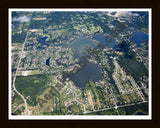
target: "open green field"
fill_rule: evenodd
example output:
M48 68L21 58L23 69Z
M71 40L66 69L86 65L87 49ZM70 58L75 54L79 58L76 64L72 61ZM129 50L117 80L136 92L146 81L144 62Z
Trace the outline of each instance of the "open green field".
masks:
M31 19L34 20L46 20L46 17L42 17L38 18L39 17L35 18L37 17Z
M26 71L19 71L17 75L18 76L23 76L24 74L31 75L35 75L40 74L40 71L38 70L28 70Z
M50 81L50 80L49 76L45 75L32 75L28 76L17 76L15 83L15 85L18 91L25 97L30 96L32 101L34 102L32 104L36 103L36 100L37 96L41 95L48 86L47 86Z

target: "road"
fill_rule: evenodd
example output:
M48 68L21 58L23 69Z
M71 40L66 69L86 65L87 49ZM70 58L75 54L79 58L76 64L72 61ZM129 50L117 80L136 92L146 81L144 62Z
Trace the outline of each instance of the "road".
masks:
M13 88L16 93L22 98L25 104L25 115L27 115L27 110L28 112L27 106L27 102L23 95L19 92L17 90L15 86L15 82L17 73L18 73L19 67L21 61L22 55L24 49L25 43L26 45L28 34L29 36L29 31L28 31L23 45L22 48L21 54L20 57L17 68L15 75L13 79Z
M136 104L134 102L133 104L129 104L118 106L113 107L109 108L99 109L101 110L88 111L84 112L84 115L86 113L90 113L95 112L107 110L120 108L121 107L132 106ZM146 101L137 103L138 104L140 104L148 102L149 101Z

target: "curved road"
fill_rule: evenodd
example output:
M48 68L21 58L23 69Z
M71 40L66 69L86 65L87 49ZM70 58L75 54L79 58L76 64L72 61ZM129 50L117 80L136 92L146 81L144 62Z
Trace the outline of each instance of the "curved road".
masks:
M22 98L25 104L25 115L27 115L27 111L28 111L27 107L27 103L26 100L23 95L19 92L17 90L15 86L15 82L17 73L18 73L19 67L21 61L22 55L24 48L26 41L27 43L27 38L29 34L29 31L28 31L23 45L22 48L21 54L20 57L17 68L13 81L13 88L16 93Z

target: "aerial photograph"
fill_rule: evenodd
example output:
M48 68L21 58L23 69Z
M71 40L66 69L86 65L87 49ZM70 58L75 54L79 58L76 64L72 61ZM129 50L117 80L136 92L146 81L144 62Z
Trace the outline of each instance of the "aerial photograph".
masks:
M149 115L150 105L150 67L150 37L149 18L150 14L148 10L116 10L112 9L108 10L81 9L77 10L59 9L27 9L29 10L10 9L9 34L10 39L9 56L10 60L9 81L9 115L14 118L15 117L52 117L50 118L68 116L73 118L77 116L82 118L86 116L91 118L95 116L98 118L99 116L108 117L108 116L121 117L133 116L142 118Z

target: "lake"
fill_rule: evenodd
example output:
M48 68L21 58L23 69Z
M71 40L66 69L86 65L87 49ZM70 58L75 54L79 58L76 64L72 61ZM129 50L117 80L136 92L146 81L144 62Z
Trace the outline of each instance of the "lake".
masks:
M102 73L98 66L99 65L97 65L93 63L87 63L87 65L78 72L75 73L71 79L74 83L75 85L76 86L83 89L86 84L89 80L96 81L98 81L102 79Z
M85 61L87 65L78 72L74 73L74 74L71 79L74 82L75 86L76 86L83 89L86 84L89 80L96 81L94 82L101 80L102 78L102 73L97 64L92 63L88 63L81 57L87 55L86 49L89 47L93 48L97 47L97 43L96 42L97 40L100 44L101 43L105 45L107 43L109 44L105 47L108 48L113 48L117 42L113 41L109 43L105 40L105 37L100 35L97 35L93 38L94 40L86 38L87 37L81 37L72 42L73 43L67 44L61 44L58 46L63 46L71 48L74 50L74 57L79 59L79 63L81 61ZM96 41L94 41L95 39Z
M69 46L70 47L76 51L82 52L86 52L84 51L88 48L86 47L93 47L91 48L96 47L96 42L92 40L85 37L81 37L79 38L74 41L72 42L74 43L68 44Z
M95 39L97 41L101 44L106 45L105 49L106 48L114 48L115 44L116 46L116 42L113 38L111 42L107 42L105 39L105 36L99 35L97 35L92 38ZM110 39L109 38L109 40L110 40Z
M139 47L140 47L140 46L143 40L144 41L148 41L148 35L146 33L138 31L132 33L132 38L131 36L130 41L137 44L136 46Z
M38 43L46 44L45 43L45 42L48 37L42 37L37 39Z
M50 56L46 61L46 65L49 66Z
M46 41L46 40L48 37L47 36L45 37L40 38L44 41Z

